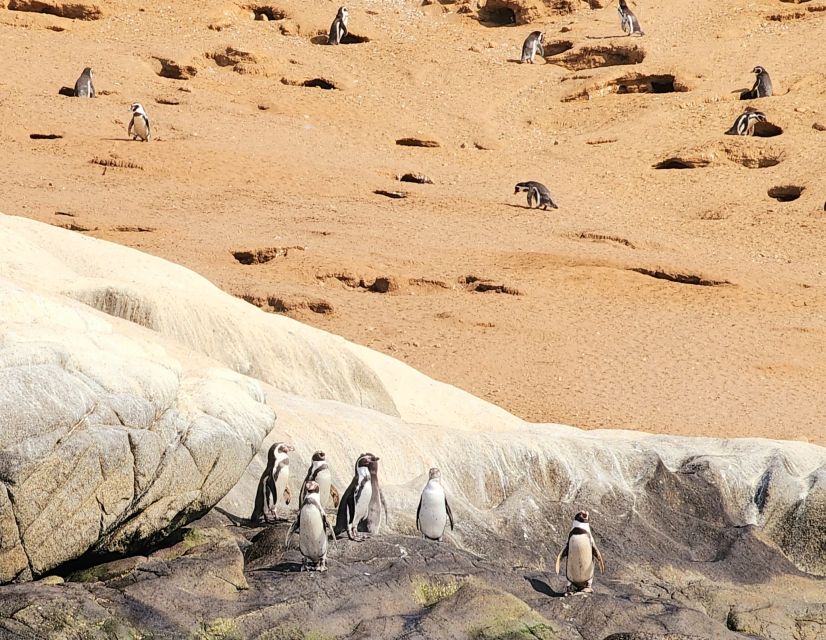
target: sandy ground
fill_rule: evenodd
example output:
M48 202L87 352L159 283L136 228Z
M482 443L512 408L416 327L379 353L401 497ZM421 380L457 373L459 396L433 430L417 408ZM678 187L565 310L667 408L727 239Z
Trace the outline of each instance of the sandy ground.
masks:
M102 19L85 21L0 9L0 141L5 161L0 172L0 209L118 242L185 264L233 294L397 357L435 378L457 385L531 420L692 435L776 437L826 443L826 293L824 152L826 115L826 58L812 55L826 28L824 2L697 0L688 10L641 0L633 6L647 34L642 38L622 38L615 6L546 17L530 25L490 27L448 5L417 6L414 2L363 0L350 3L350 31L370 41L331 48L314 43L338 9L333 2L266 4L287 16L280 21L255 21L249 8L212 1L157 3L101 2ZM770 70L777 96L755 102L783 132L779 137L742 139L723 135L747 103L738 101L738 90L750 87L757 63ZM531 65L516 64L523 38L536 28L574 48ZM548 184L561 208L531 212L512 186L527 179ZM126 139L129 103L142 101L154 125L155 139L146 145ZM89 101L58 95L87 65L93 67L100 96ZM627 74L653 75L683 92L618 94L611 86L645 84ZM191 66L195 75L185 80L162 77L160 57ZM644 58L640 64L585 68L606 56L587 47L607 48L614 60ZM805 188L797 200L779 203L767 191L786 184ZM675 155L707 166L681 170L652 168ZM241 264L232 252L270 250L266 263ZM411 136L440 142L437 148L400 147L395 140ZM398 173L426 173L434 184L400 183ZM299 85L319 77L339 87L333 91ZM407 192L405 200L373 194L378 189ZM31 133L60 133L62 139L30 140Z

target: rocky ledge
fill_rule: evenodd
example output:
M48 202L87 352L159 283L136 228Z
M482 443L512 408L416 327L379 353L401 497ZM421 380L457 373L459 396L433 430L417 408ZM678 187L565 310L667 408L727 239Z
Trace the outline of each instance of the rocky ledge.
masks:
M0 587L0 638L555 638L627 640L749 638L816 640L826 635L826 448L798 442L681 438L622 431L583 431L562 425L532 425L448 385L430 379L398 361L234 299L186 269L132 250L32 221L0 215L0 295L4 303L0 325L0 582L29 581ZM326 574L297 573L297 552L283 550L284 525L263 529L232 526L249 515L268 449L276 440L292 442L290 486L295 497L313 451L325 450L336 485L346 487L359 451L380 454L382 485L389 507L389 527L367 543L338 542ZM594 594L561 597L562 582L548 572L576 511L587 508L607 565ZM415 536L416 505L430 466L439 466L457 524L445 544L426 542ZM209 512L206 518L184 532L181 527Z

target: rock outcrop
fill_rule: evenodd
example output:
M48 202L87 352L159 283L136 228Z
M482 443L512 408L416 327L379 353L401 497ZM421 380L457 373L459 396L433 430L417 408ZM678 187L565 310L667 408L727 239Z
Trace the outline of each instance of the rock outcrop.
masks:
M814 639L826 629L826 507L826 449L800 442L681 438L615 430L585 431L560 425L531 425L456 389L430 379L391 358L234 299L187 270L125 248L26 220L0 216L0 294L5 303L0 339L0 561L3 581L41 575L75 557L89 564L89 553L140 554L64 576L87 584L36 584L1 587L0 629L38 637L67 622L94 635L106 625L166 637L327 637L564 638L598 640L609 637ZM382 487L390 509L385 533L364 547L341 540L331 555L330 575L292 576L296 554L281 547L284 529L229 528L218 512L240 522L249 514L267 448L276 440L293 442L291 485L295 496L313 450L325 449L337 485L346 487L356 454L369 450L381 455ZM572 514L587 507L609 568L593 597L556 598L562 585L547 572L565 539ZM440 466L458 525L444 545L414 539L416 504L430 466ZM189 534L167 550L153 551L152 543L223 498L208 520L209 533ZM353 589L391 595L381 611L359 605ZM323 612L324 625L308 630L299 624L308 611ZM495 619L483 615L494 601L508 611ZM37 601L38 617L22 615Z
M275 412L265 404L259 383L164 343L153 332L107 316L79 303L20 283L9 260L0 265L0 297L4 301L0 322L0 582L32 578L87 553L106 554L131 552L214 506L234 484L275 421ZM17 240L4 235L8 242L1 251L5 258Z

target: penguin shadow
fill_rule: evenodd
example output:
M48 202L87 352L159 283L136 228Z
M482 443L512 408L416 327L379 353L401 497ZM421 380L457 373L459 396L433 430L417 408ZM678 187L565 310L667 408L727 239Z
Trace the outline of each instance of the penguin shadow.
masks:
M273 518L267 521L262 520L254 522L251 518L236 515L220 507L215 506L214 510L228 519L235 526L250 528L259 528L271 525L292 522L290 518L279 517Z
M514 208L525 211L529 211L533 210L532 208L525 205L521 205L512 203L504 203L505 205L509 207Z
M263 571L279 573L300 573L304 565L300 562L283 561L269 567L258 569L255 571Z
M345 45L366 43L372 41L368 36L360 36L356 34L348 32L341 40L340 44ZM334 46L336 45L330 45L328 35L325 33L320 33L310 39L310 42L315 45Z
M731 91L732 94L739 94L739 100L749 100L757 98L755 97L751 89L742 88L738 89Z
M536 58L533 64L552 64L541 56L537 54ZM508 63L523 64L520 58L511 58L506 60ZM541 60L541 62L538 61ZM527 64L529 63L524 63Z
M533 576L525 576L525 580L528 581L532 588L537 592L550 597L559 598L565 597L565 591L559 592L555 590L545 581Z

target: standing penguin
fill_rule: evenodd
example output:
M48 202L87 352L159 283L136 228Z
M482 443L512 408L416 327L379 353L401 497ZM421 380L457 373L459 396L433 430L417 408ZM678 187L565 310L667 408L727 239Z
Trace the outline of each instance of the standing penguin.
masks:
M274 443L268 451L268 462L259 480L255 500L253 513L250 517L251 523L258 523L263 516L264 522L269 523L268 514L272 514L273 518L277 521L277 506L278 496L283 494L285 503L290 504L291 494L288 486L289 472L289 452L294 450L294 446L284 443Z
M449 519L451 530L455 529L451 510L444 489L441 484L441 471L437 468L431 468L429 472L429 480L422 492L417 512L416 520L417 528L426 538L441 542L446 528L447 523Z
M601 554L595 544L589 521L589 515L587 511L582 511L576 514L565 546L556 559L556 573L559 574L561 558L566 557L566 575L568 582L568 591L591 593L594 573L594 558L598 562L602 574L604 572L604 562Z
M303 484L301 492L304 497L296 519L289 529L284 546L289 547L293 536L298 529L299 533L299 548L304 558L302 570L309 570L326 571L326 561L328 546L328 531L335 541L335 534L329 524L324 510L321 504L319 492L319 484L312 480Z
M523 44L521 56L521 63L528 63L533 64L535 56L537 52L542 56L544 56L544 34L540 31L533 31L526 39Z
M370 471L371 479L372 492L367 520L361 524L359 530L373 534L378 533L382 523L382 511L383 509L385 521L387 518L387 508L384 495L381 491L378 474L378 464L379 458L371 453L364 453L360 456L369 457L372 463L368 467Z
M93 85L92 75L92 69L88 67L83 70L83 71L77 80L74 87L74 93L75 97L80 97L93 98L97 96Z
M519 182L515 186L514 194L521 192L527 192L527 196L528 208L532 208L535 200L537 204L537 207L546 210L550 207L554 209L558 208L546 186L535 181Z
M139 139L142 141L149 141L151 136L150 122L144 109L140 103L134 103L131 105L132 117L128 129L128 134L134 140Z
M627 5L625 0L619 0L618 11L621 21L622 30L629 36L643 36L644 34L637 18Z
M347 8L342 6L338 10L337 14L331 26L328 38L328 44L339 45L348 32L347 25L348 24L349 14Z
M370 466L376 464L378 458L363 455L358 458L355 468L356 472L354 477L341 499L338 510L335 528L335 532L337 536L346 530L348 537L355 541L362 541L365 537L357 534L357 530L361 522L367 519L372 495L372 488Z
M750 95L751 98L759 98L772 96L773 92L772 83L768 73L762 66L756 66L752 71L756 76L755 82L751 90Z
M317 483L319 487L319 497L322 507L326 507L329 499L332 498L334 508L337 508L339 504L339 494L337 489L332 483L332 477L326 459L326 454L322 451L317 451L313 453L311 465L308 469L300 494L299 499L300 506L304 503L305 491L308 482L313 481Z

